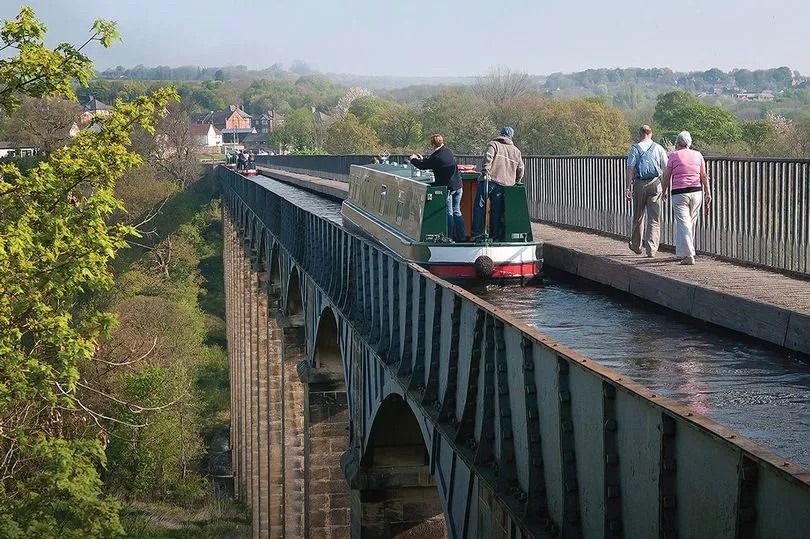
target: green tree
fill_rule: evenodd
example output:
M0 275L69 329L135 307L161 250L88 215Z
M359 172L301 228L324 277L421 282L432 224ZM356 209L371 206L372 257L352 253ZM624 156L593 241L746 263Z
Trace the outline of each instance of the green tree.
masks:
M776 131L773 125L766 120L754 120L740 123L742 141L746 143L750 146L752 154L761 156L770 155L774 148L768 143L776 137Z
M383 145L393 150L402 150L406 152L417 149L424 145L423 136L423 129L418 112L411 108L396 103L385 112L378 133Z
M346 155L375 153L379 151L380 142L374 130L367 126L362 125L353 114L348 114L343 118L336 120L328 128L324 149L331 154L341 154Z
M696 145L723 145L733 143L741 140L742 134L740 127L731 113L719 107L705 104L692 94L680 91L672 91L658 96L653 119L659 128L659 135L671 138L684 129L690 132Z
M355 99L349 108L349 112L358 118L361 124L368 126L375 131L383 146L391 150L411 151L424 146L422 123L419 114L415 109L376 96L362 96Z
M637 84L629 84L624 86L621 90L614 95L613 100L614 105L625 110L634 110L640 107L644 103L645 97L643 90Z
M489 117L489 108L486 102L468 90L461 88L453 88L440 91L437 95L427 100L423 106L422 121L425 133L440 133L444 135L446 143L458 154L480 154L484 149L487 141L497 134L496 126Z
M281 149L297 152L306 151L319 151L323 149L326 132L326 126L317 119L310 108L303 107L293 111L285 117L284 125L269 135L271 143Z
M615 107L609 105L598 99L592 99L574 100L564 103L571 111L572 128L576 134L577 146L571 149L570 153L586 155L608 155L624 153L631 143L628 126L620 110Z
M14 20L4 20L0 36L1 49L17 50L17 54L7 58L0 59L0 107L8 112L18 108L23 94L35 97L58 96L75 99L72 83L74 79L83 85L87 84L92 74L91 63L88 57L82 52L85 46L97 40L106 48L120 38L114 23L100 19L94 22L91 36L80 48L63 42L53 49L44 48L45 25L37 19L31 8L23 7Z
M9 123L9 129L5 132L8 139L24 144L32 144L47 153L64 146L72 141L71 130L74 126L80 123L80 117L85 110L76 102L56 97L34 98L26 96L22 98L21 105L11 116Z
M98 470L106 461L98 433L87 427L87 419L95 417L76 397L80 362L90 360L99 342L113 326L113 317L82 305L82 298L111 285L109 262L134 229L106 221L121 205L114 195L115 180L142 160L128 150L132 125L139 125L150 132L155 118L174 95L171 90L163 90L150 97L142 97L128 104L118 103L110 116L99 121L99 132L81 132L73 145L53 152L47 160L25 174L12 164L0 164L0 280L3 284L0 305L0 452L5 456L0 466L0 527L8 536L35 537L58 535L64 537L112 536L121 532L116 502L102 493ZM44 46L46 28L29 8L22 8L16 19L4 21L0 34L0 48L14 52L0 61L0 109L9 114L19 106L24 96L58 96L75 100L71 82L87 83L91 75L91 63L81 50L94 41L108 47L119 36L114 24L101 20L95 22L90 38L80 48L64 43L51 50Z
M349 107L348 112L354 115L362 124L370 127L376 131L379 135L383 130L386 120L387 114L391 111L395 104L380 97L374 96L361 96L354 100Z

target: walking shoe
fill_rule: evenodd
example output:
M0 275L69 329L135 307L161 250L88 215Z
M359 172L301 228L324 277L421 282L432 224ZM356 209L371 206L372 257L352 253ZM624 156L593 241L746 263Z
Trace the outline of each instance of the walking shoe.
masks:
M641 254L642 252L642 251L639 247L638 249L634 248L633 249L632 243L628 242L628 248L633 252L637 254Z
M693 256L688 256L683 258L682 258L680 262L681 265L694 265L695 261Z
M649 259L655 258L655 253L651 252L650 252L645 255L645 258L651 258Z

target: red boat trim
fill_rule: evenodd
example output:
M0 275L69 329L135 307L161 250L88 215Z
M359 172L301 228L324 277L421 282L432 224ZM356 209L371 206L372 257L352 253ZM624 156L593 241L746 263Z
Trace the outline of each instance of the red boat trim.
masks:
M530 278L537 274L537 262L529 262L527 263L511 263L495 265L492 278ZM442 278L457 279L461 278L466 279L474 279L479 278L472 264L445 264L437 265L427 265L428 269L434 274Z

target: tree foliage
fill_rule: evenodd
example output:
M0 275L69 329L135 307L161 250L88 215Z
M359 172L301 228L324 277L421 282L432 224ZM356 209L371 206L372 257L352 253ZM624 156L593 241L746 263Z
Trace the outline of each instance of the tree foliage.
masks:
M486 100L495 104L502 104L508 101L519 97L528 93L531 87L530 76L526 73L515 71L504 65L500 65L490 69L487 74L479 79L475 87L476 93Z
M76 102L56 97L35 98L26 96L21 99L20 107L12 113L6 133L6 138L22 145L32 145L47 153L64 146L72 140L71 129L79 124L84 109Z
M389 150L406 152L423 147L422 124L418 112L412 108L375 96L361 96L354 100L349 109L350 113L357 117L359 122L370 127L374 130L382 145Z
M131 128L136 125L152 133L154 121L175 93L167 89L126 104L119 102L108 117L96 119L100 130L80 133L73 144L55 151L43 162L25 174L15 164L0 164L0 282L4 283L0 300L0 454L5 455L0 467L0 527L13 536L108 536L120 532L116 502L102 493L97 469L106 463L99 434L103 429L90 429L88 422L99 419L75 397L80 377L77 365L92 358L100 340L115 326L112 316L83 305L83 297L111 286L109 261L135 231L129 226L107 222L111 214L122 207L114 195L115 179L140 164L142 158L128 150ZM91 74L90 60L80 51L94 40L106 47L119 36L114 24L101 20L94 23L90 38L79 48L64 43L51 50L43 46L46 29L29 8L23 8L15 20L2 23L0 48L14 52L0 62L0 106L8 114L18 107L25 96L74 98L71 81L87 82Z
M696 145L707 144L727 144L739 141L742 136L742 132L734 116L729 112L717 106L705 104L695 96L686 92L678 91L663 93L658 98L653 118L662 136L673 138L679 131L686 130L690 132Z
M72 84L74 80L86 85L92 74L90 59L82 52L86 46L95 41L108 48L114 41L121 38L114 23L100 19L95 21L92 27L91 35L83 45L77 47L67 43L60 43L53 49L49 49L44 46L44 39L47 29L43 23L37 19L32 9L24 6L14 20L4 20L0 35L0 50L15 50L16 54L0 60L0 109L10 112L17 108L23 95L36 97L51 96L58 96L75 99Z
M293 152L308 151L322 151L325 142L327 126L317 119L311 108L303 107L288 114L282 127L271 134L271 142L275 145Z
M354 115L348 114L342 118L335 120L328 128L324 149L329 153L347 155L377 153L380 147L380 142L374 130L367 126L362 125Z
M442 133L448 146L452 148L454 152L461 154L477 154L483 151L487 141L497 134L496 126L489 116L489 108L484 100L467 90L459 88L452 88L440 92L435 96L426 101L423 108L422 122L426 133Z

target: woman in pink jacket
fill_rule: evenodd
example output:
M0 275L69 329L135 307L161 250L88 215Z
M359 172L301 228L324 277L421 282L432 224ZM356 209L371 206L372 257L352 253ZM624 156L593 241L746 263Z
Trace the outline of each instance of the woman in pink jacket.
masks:
M692 139L689 131L682 131L676 138L676 150L669 156L668 163L663 175L662 184L664 196L670 191L676 224L675 236L676 256L681 259L680 263L686 265L693 265L696 252L694 246L695 226L702 204L710 202L711 196L704 158L700 152L691 149Z

